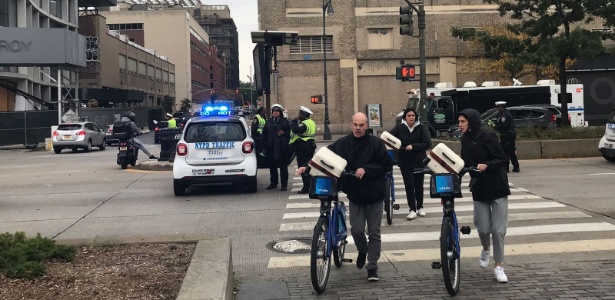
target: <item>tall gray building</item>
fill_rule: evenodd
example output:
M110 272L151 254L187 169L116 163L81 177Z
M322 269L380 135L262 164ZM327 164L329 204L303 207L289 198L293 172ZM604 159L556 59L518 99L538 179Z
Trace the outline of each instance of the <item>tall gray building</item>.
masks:
M193 15L195 19L205 30L209 35L210 39L210 43L216 46L226 59L226 87L229 89L234 89L239 87L239 55L238 32L234 21L231 17L230 8L226 5L203 5L196 7L193 11Z

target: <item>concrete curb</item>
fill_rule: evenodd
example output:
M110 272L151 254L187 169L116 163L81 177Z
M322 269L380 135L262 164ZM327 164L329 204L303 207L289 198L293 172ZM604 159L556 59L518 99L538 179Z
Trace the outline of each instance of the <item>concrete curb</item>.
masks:
M160 171L172 171L173 169L173 163L171 162L166 161L146 160L148 161L143 161L139 163L134 167L137 169L143 170Z
M201 235L197 235L171 236L131 237L98 237L87 239L59 239L55 241L60 244L81 246L85 245L90 246L110 244L132 244L155 243L197 243L194 253L178 294L177 300L206 300L221 299L228 300L233 299L234 277L232 262L232 244L230 238L225 237Z

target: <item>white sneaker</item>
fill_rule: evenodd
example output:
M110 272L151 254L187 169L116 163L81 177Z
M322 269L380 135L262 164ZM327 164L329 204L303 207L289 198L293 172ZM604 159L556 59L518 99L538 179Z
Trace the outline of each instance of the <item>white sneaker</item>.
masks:
M406 219L408 220L412 220L416 218L417 217L417 213L414 211L409 211L411 212L407 215Z
M426 214L423 209L424 208L420 208L417 212L418 216L423 217L427 216L426 215Z
M480 260L479 259L480 266L481 268L486 269L489 265L489 261L490 251L486 251L483 249L482 251L481 249Z
M504 271L504 268L497 266L494 270L494 274L497 282L500 283L507 283L508 281L508 279Z

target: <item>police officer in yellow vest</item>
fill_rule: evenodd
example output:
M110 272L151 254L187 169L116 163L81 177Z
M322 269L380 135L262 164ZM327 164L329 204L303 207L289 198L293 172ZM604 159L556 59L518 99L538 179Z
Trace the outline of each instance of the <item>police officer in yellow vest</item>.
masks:
M305 166L314 155L316 147L315 140L316 128L316 124L310 117L313 113L307 108L301 105L298 117L292 120L290 125L291 131L291 138L289 142L295 152L298 166ZM297 193L301 194L305 194L309 193L310 182L311 178L307 173L302 173L303 188Z
M177 126L176 121L170 113L168 113L166 114L167 124L168 122L167 128L176 128Z
M262 132L264 127L266 123L266 111L265 107L259 107L251 125L251 131L252 137L255 142L256 153L260 155L263 148L262 145Z

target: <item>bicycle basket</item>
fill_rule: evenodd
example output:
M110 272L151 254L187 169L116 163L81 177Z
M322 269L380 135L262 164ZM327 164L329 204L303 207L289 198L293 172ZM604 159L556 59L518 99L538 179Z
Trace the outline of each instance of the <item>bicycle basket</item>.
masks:
M336 179L332 177L322 176L313 176L310 183L310 190L309 197L310 199L329 200L333 200L337 199L338 195L338 183Z
M455 197L455 198L462 197L461 192L461 186L459 177L457 175L449 173L439 173L431 176L430 183L430 197L432 198Z

